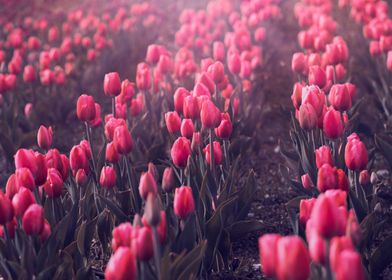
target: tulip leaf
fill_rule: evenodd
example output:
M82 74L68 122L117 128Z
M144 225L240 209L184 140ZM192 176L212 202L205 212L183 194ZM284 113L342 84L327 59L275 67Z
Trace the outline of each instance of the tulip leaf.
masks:
M237 220L241 220L245 218L250 210L251 204L254 198L254 194L257 192L256 183L253 170L251 170L244 185L244 186L239 192L238 205Z
M119 223L121 223L129 220L128 216L112 201L106 198L101 195L99 195L99 197L103 204L107 204L106 205L113 213L116 217Z
M260 221L252 220L246 220L242 221L239 221L232 224L228 227L226 228L230 236L230 239L234 241L238 239L243 237L245 234L250 233L255 231L259 231L266 228L266 224Z
M175 252L180 252L184 250L191 250L196 240L195 219L195 215L190 215L185 222L183 230L178 233L177 237L173 243L172 250Z
M372 278L373 279L374 279L378 278L380 273L392 262L392 236L388 236L381 244L373 253L370 259L370 271Z
M193 276L197 276L199 272L201 263L203 259L207 245L205 240L204 240L184 257L182 258L182 262L177 265L176 270L177 271L181 273L176 279L182 280L186 280L191 278Z
M96 221L97 223L98 215L97 217L90 221L83 221L79 228L77 232L77 246L79 251L82 256L87 257L89 252L90 245L95 231Z
M349 198L351 203L353 207L359 223L363 222L362 221L366 216L366 211L363 207L361 203L355 195L353 191L351 189L349 192Z
M49 279L53 276L56 271L58 266L57 265L53 265L46 268L37 275L36 280L44 280Z

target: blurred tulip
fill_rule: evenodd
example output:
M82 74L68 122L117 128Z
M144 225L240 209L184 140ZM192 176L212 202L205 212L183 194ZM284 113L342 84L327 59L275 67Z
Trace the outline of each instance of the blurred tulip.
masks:
M215 165L221 165L223 160L223 155L220 143L221 142L215 141L213 143L214 162ZM211 164L210 145L209 143L204 149L203 151L205 154L206 160L209 165Z
M22 225L23 229L27 235L39 235L42 231L44 227L44 211L43 207L37 204L31 204L24 213L22 220Z
M259 237L258 242L258 246L260 258L260 261L263 273L268 277L276 277L277 261L277 246L279 239L280 241L281 236L277 234L264 234L263 236Z
M131 152L133 147L133 140L131 135L126 125L121 125L117 127L116 127L114 131L113 139L113 143L118 153L123 154L127 154Z
M155 178L154 177L150 172L143 172L140 178L139 187L139 193L143 200L146 200L149 193L151 193L156 194L158 190Z
M91 96L84 94L83 94L78 98L77 103L77 116L80 120L84 122L93 121L96 115L94 98Z
M171 112L169 112L165 113L165 121L167 129L170 134L174 134L180 131L181 124L181 120L177 112L175 111Z
M101 171L100 176L100 184L103 188L108 189L112 189L116 184L117 179L116 172L114 168L110 166L104 166Z
M119 247L116 251L110 258L105 270L105 280L132 280L136 279L137 271L136 261L136 257L131 248L125 247Z
M0 224L4 225L12 220L14 215L13 210L12 203L11 205L11 201L0 189Z
M104 89L105 95L112 97L114 97L120 95L121 91L121 82L119 74L116 72L112 72L104 75Z
M300 208L299 217L300 221L303 225L307 225L306 224L309 219L312 212L312 210L317 199L316 198L313 198L309 199L301 199L300 204Z
M310 219L311 219L317 233L322 237L326 239L329 239L335 236L341 235L339 224L338 220L340 219L340 214L337 206L333 200L322 193L317 199L316 203L314 204Z
M38 146L43 149L45 150L49 149L52 144L52 133L53 135L52 129L51 127L47 128L46 127L41 125L38 131L37 138Z
M132 230L132 226L129 222L125 222L120 224L112 230L112 235L111 247L114 253L117 249L121 247L130 247L131 245Z
M301 180L302 184L305 189L309 189L313 186L312 182L308 173L305 174L301 176Z
M173 205L175 214L179 219L184 220L191 214L195 211L195 205L192 190L190 187L186 186L182 186L180 187L175 189L174 200Z
M316 128L318 119L317 120L317 115L315 110L313 106L309 103L305 103L300 106L299 111L299 115L298 117L301 128L305 130L311 130L315 128Z
M336 189L338 186L338 177L336 168L331 166L327 163L325 163L320 167L318 171L317 182L317 187L320 192L324 192L327 190L332 189Z
M361 260L361 256L356 252L352 250L343 250L340 254L338 260L339 265L337 266L336 273L336 280L365 280L365 276Z
M331 150L329 146L324 145L315 150L316 161L316 165L318 169L325 164L330 164L328 165L333 166L333 162Z

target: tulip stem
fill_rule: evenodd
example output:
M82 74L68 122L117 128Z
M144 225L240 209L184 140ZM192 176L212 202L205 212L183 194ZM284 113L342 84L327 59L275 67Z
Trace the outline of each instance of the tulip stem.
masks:
M224 158L225 166L227 170L229 167L229 161L227 149L227 140L223 140L223 144Z
M310 133L311 133L311 137L313 146L313 151L317 150L316 149L315 137L314 133L314 129L312 129Z
M112 114L115 119L116 117L116 110L115 101L115 97L113 97L112 100Z
M127 175L127 176L129 187L131 190L131 195L134 206L135 212L139 212L139 208L137 203L135 195L135 191L133 187L132 188L132 183L130 171L130 167L128 161L128 160L125 156L124 158L125 167Z
M153 237L154 251L155 263L156 267L157 277L159 279L161 278L160 269L160 251L159 244L158 233L156 227L157 226L153 226L152 228L153 232Z
M209 141L210 147L210 170L211 170L214 177L215 178L214 158L214 154L213 139L213 129L210 129Z
M332 280L332 274L329 259L330 258L329 253L330 241L331 240L327 239L325 241L326 258L326 264L325 266L326 278L324 279L328 280Z
M93 167L95 175L95 176L99 175L97 173L97 169L95 160L93 146L91 134L90 129L90 127L87 121L86 123L85 121L86 131L87 140L89 143L91 151L91 155Z

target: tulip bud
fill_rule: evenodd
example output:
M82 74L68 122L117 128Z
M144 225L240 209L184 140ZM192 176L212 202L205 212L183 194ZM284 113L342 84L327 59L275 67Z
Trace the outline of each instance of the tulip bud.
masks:
M306 225L306 224L310 217L312 212L312 210L317 199L316 198L312 198L310 199L302 199L300 202L300 212L299 217L301 224Z
M336 189L338 186L338 178L336 168L331 166L328 164L324 164L319 168L318 172L317 183L317 187L320 192L324 192L329 189Z
M200 147L201 149L201 136L200 132L194 132L192 138L191 146L191 150L194 152L197 152Z
M14 195L18 192L19 189L16 182L16 178L15 174L11 174L7 181L6 186L6 196L12 199Z
M135 228L132 240L132 246L134 249L136 253L137 257L140 261L148 261L153 257L154 253L153 241L152 234L152 230L148 227L142 227L140 228Z
M30 171L34 174L37 172L38 168L35 155L33 151L32 150L22 149L18 149L14 157L15 161L15 168L18 169L24 167L30 169Z
M337 271L339 264L339 258L341 253L345 250L354 250L354 247L352 242L350 238L345 236L341 236L343 237L335 237L331 239L330 247L329 252L329 258L330 264L332 271Z
M120 158L120 156L115 147L113 143L114 142L111 142L107 144L106 149L105 155L105 159L111 163L113 163L113 164L118 162Z
M151 80L149 66L145 63L139 63L137 67L136 82L137 88L140 90L149 90L151 87Z
M316 159L316 165L318 169L322 167L321 166L325 164L330 164L328 165L333 166L333 161L330 147L325 145L320 147L315 151Z
M178 113L182 113L183 112L183 108L184 100L186 96L189 96L189 91L182 87L179 87L175 92L173 98L174 96L174 105L175 109Z
M50 236L52 232L51 231L51 227L48 221L45 218L44 223L44 225L42 230L39 236L39 237L41 241L41 242L45 242Z
M297 83L294 84L293 93L292 91L291 99L294 107L298 110L300 107L302 103L302 91L303 85L297 82Z
M317 199L312 211L310 219L311 219L316 232L322 237L326 239L329 239L339 234L339 223L338 221L341 214L340 213L337 206L333 200L322 193Z
M191 153L191 149L190 142L187 138L183 137L179 137L173 144L171 151L171 157L173 161L174 164L179 168L185 168L186 165L189 157Z
M315 128L316 128L318 119L317 116L316 112L312 105L308 103L307 103L300 105L299 111L299 115L298 117L301 128L305 130L311 130Z
M214 162L215 165L219 165L222 164L223 159L223 155L220 143L221 142L215 141L213 143ZM209 165L211 164L210 149L210 144L209 144L204 148L203 152L205 153L206 160Z
M104 75L104 89L105 95L112 97L118 96L121 92L121 82L119 74L116 72L112 72Z
M137 271L136 258L131 248L125 247L119 247L116 251L110 258L105 270L105 280L123 280L127 279L132 280L136 279Z
M362 170L359 175L359 182L361 185L362 186L367 186L370 182L370 176L368 170Z
M174 212L175 214L179 219L184 220L191 214L195 211L195 205L192 190L190 187L186 186L182 186L180 187L175 189L174 202L173 201Z
M263 273L268 277L276 277L277 257L277 246L279 239L280 241L281 236L277 234L265 234L258 239L258 246L260 258L260 261Z
M109 189L113 188L116 184L117 176L116 177L116 172L114 168L109 166L104 166L101 171L100 178L100 185L104 188Z
M77 117L82 121L86 122L94 120L94 119L96 115L95 106L95 102L93 97L85 94L83 94L78 98L77 103Z
M35 81L36 77L36 75L35 68L31 65L26 65L24 69L23 76L23 80L27 83Z
M191 96L186 96L183 101L183 114L185 118L195 119L198 118L198 107L197 100L195 97Z
M162 189L166 192L168 193L172 191L175 187L175 181L174 172L172 168L170 167L166 167L163 173L162 180Z
M35 181L32 172L27 168L19 168L15 170L16 181L18 188L23 187L25 187L31 190L34 190L35 186Z
M347 177L343 169L337 169L338 189L345 191L349 191L349 182Z
M76 173L75 179L76 183L80 186L84 186L87 182L88 178L84 169L79 169Z
M324 71L320 66L312 66L309 68L308 81L309 79L309 84L314 85L316 85L322 88L326 85L326 75Z
M352 105L351 95L350 95L348 90L346 86L341 84L336 84L331 87L328 99L333 108L339 111L346 111L350 109Z
M332 108L330 108L326 113L323 120L323 131L326 136L331 139L336 139L340 137L342 135L343 131L343 124L341 118L340 113Z
M53 135L52 129L51 127L47 128L46 127L41 125L38 131L37 138L38 146L43 149L45 150L49 149L52 144L52 133Z
M218 84L223 81L225 73L224 72L224 67L222 63L223 62L217 61L209 66L208 68L208 72L215 83L216 84Z
M340 254L338 261L339 265L337 266L336 273L336 280L365 280L365 277L360 254L353 250L343 250Z
M305 189L310 189L312 186L313 185L309 175L307 172L306 174L305 174L301 176L301 180L302 184Z
M125 247L130 247L131 245L132 229L132 225L128 222L124 222L115 227L112 232L112 237L111 246L114 253L117 249L124 246Z
M307 71L307 62L304 53L300 52L298 53L294 53L292 57L292 61L291 66L292 71L298 73L306 73Z
M368 161L368 157L367 150L364 144L355 133L354 133L347 137L347 143L345 149L345 162L347 167L351 170L359 171L362 170L366 169L366 168Z
M79 145L73 146L70 152L70 163L71 171L72 169L74 176L79 169L83 169L87 175L89 172L89 163L86 154L85 150Z
M160 48L160 46L155 44L152 44L148 46L146 54L146 62L150 63L151 64L156 64L158 61L161 53Z
M231 119L230 121L230 117L227 113L223 115L222 114L222 119L219 126L216 128L215 129L215 133L218 137L222 139L226 139L230 138L233 129Z
M157 197L156 193L150 192L148 192L147 196L145 209L144 216L149 225L153 226L154 227L158 226L160 222L160 203Z
M154 177L150 172L146 172L141 175L139 185L139 193L143 200L146 200L149 193L151 193L156 194L157 192L158 191L156 182Z
M219 110L212 101L208 100L207 100L203 103L202 108L200 113L201 121L204 127L210 129L212 129L218 126L219 126L221 119L221 115Z
M309 253L303 241L300 237L294 236L287 236L279 239L277 246L277 265L276 270L278 279L291 279L293 276L293 272L295 275L295 279L308 279L310 272L310 258Z
M227 60L228 67L230 72L234 75L238 75L240 73L241 67L241 60L239 54L235 52L229 54Z
M180 131L181 129L181 135L186 138L191 139L195 130L193 122L191 119L183 119L182 121Z
M180 131L181 124L181 120L177 112L175 111L173 112L169 112L165 113L165 121L167 129L170 134L174 134Z
M63 181L62 177L60 173L57 169L53 168L49 168L47 172L47 180L44 186L45 191L48 196L48 197L53 198L59 197L61 195L63 186Z
M12 220L14 215L13 210L13 208L10 200L1 190L0 193L0 224L4 225Z
M42 232L44 225L44 211L43 207L37 204L31 204L24 213L22 220L22 226L27 235L38 235Z
M301 105L306 104L308 103L312 105L318 116L322 114L323 109L325 105L325 97L324 93L316 86L312 85L310 86L306 86L302 88L302 98Z
M127 154L131 152L133 147L133 142L132 137L126 125L121 125L117 127L116 127L114 131L113 139L113 143L117 151L121 154Z

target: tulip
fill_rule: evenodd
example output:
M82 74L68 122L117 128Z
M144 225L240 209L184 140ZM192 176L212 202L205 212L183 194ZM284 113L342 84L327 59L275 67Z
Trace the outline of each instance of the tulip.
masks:
M151 87L151 80L149 66L145 63L140 63L137 65L136 84L139 90L149 90Z
M188 186L182 186L180 187L175 189L174 200L173 205L175 214L179 219L184 220L191 214L195 211L195 204L193 196L192 189Z
M121 92L121 82L119 74L116 72L112 72L104 75L104 91L105 95L112 97L118 96Z
M370 182L370 176L368 170L362 170L359 175L359 183L363 186L367 186Z
M276 270L278 279L288 279L305 280L309 278L310 272L310 258L309 253L302 239L296 236L287 236L279 239L277 246L277 265Z
M10 200L0 189L0 224L4 225L12 220L14 215L13 210L13 208Z
M208 68L208 72L215 83L216 84L218 84L223 81L225 73L224 72L224 66L221 61L217 61L209 66Z
M279 239L280 241L281 236L277 234L265 234L261 237L259 237L258 242L259 253L260 257L260 261L263 273L268 277L276 277L277 257L277 246Z
M121 125L117 127L116 127L114 131L113 139L113 143L118 153L123 154L127 154L131 152L133 147L133 142L132 137L126 125Z
M37 138L38 146L43 149L45 150L49 149L52 144L52 133L53 135L52 129L51 127L47 128L46 127L41 125L38 131Z
M343 208L347 208L347 193L348 192L337 189L329 189L331 190L327 190L324 194L335 202L338 207L343 206Z
M226 113L222 115L222 118L220 124L216 129L215 127L215 133L219 138L223 139L227 139L231 136L233 128L232 123L230 119L230 116Z
M322 88L326 85L326 75L324 71L321 67L317 66L312 66L310 67L309 68L309 72L308 76L309 84L314 85L316 85Z
M89 121L89 125L94 128L95 128L101 125L102 121L101 116L101 106L97 103L95 103L95 116L93 120L91 121Z
M165 113L165 121L167 129L170 134L174 134L180 131L181 124L181 120L177 112L175 111L171 112L169 112Z
M218 126L219 126L221 119L221 115L219 110L212 101L208 100L206 100L203 104L201 109L200 116L203 127L207 128L208 129L212 129Z
M310 189L313 185L313 184L309 175L310 174L305 173L307 174L305 174L301 176L301 180L302 184L305 189Z
M46 156L37 152L35 152L36 161L37 167L37 171L35 174L35 184L36 186L40 186L44 184L46 182L47 172L48 167L47 166L47 162L46 157L48 154L47 152ZM63 172L69 173L68 172L68 166L63 166L62 162L61 161L61 156L60 159L61 165L55 168L57 168ZM65 178L63 177L65 181L66 177ZM68 175L67 173L66 176Z
M215 41L213 44L213 56L215 60L221 61L223 62L225 55L225 50L224 43L219 41Z
M22 149L18 149L14 157L15 161L15 168L18 169L24 167L30 169L33 175L37 172L38 168L35 155L33 151L32 150Z
M195 119L198 118L199 109L198 108L197 100L195 97L191 96L186 96L183 101L183 114L185 118Z
M105 280L132 280L136 279L137 271L136 258L131 248L125 247L120 247L110 258L105 270Z
M347 192L348 190L349 192L349 182L347 177L343 169L337 169L338 188L339 189Z
M329 253L329 260L332 271L337 271L339 264L340 266L339 259L340 255L342 251L347 250L354 250L354 247L352 242L350 238L345 236L341 236L343 237L335 237L331 239Z
M129 103L132 99L134 95L134 84L132 83L127 79L121 82L121 92L119 96L117 96L121 102L122 103Z
M310 218L311 219L316 232L322 237L326 239L329 239L340 234L339 222L340 214L337 206L335 202L330 198L323 194L321 194L317 199L312 211Z
M108 189L112 189L116 184L117 176L116 177L116 172L114 168L110 166L104 166L101 171L100 178L100 185L104 188Z
M141 175L139 185L139 193L143 200L146 200L149 193L151 193L156 194L157 192L158 191L156 182L154 177L150 172L146 172Z
M154 227L158 226L160 222L160 215L161 207L160 202L157 197L157 194L152 192L148 192L147 196L143 218L145 218L149 225L153 226Z
M6 185L6 196L12 199L14 195L18 192L19 189L16 182L16 178L15 174L11 174L8 179Z
M300 221L303 225L307 225L306 224L309 219L312 212L313 207L317 200L316 198L312 198L310 199L302 199L300 202L300 213L299 218L300 216Z
M47 180L44 186L45 191L48 196L48 197L53 198L59 197L61 195L63 186L63 181L62 177L60 173L57 169L53 168L49 168L47 174Z
M44 223L44 225L42 230L39 236L39 237L42 243L43 242L44 242L50 237L51 233L51 228L49 223L45 218Z
M312 222L310 219L306 226L306 234L308 242L310 256L312 260L316 263L323 265L325 265L326 261L326 257L327 249L325 240L318 235L314 230L312 227Z
M23 80L27 83L35 81L36 77L36 75L35 68L31 65L26 65L24 69L23 76Z
M152 234L152 230L148 227L143 227L139 228L134 228L134 232L132 242L132 246L134 249L136 253L137 257L140 261L148 261L153 257L154 253L153 241Z
M365 280L365 277L360 255L358 253L353 250L343 250L340 254L338 263L339 263L336 270L336 280Z
M387 65L387 69L390 70L392 70L392 51L388 51L386 65Z
M24 213L22 220L22 226L27 235L39 235L42 231L44 227L44 211L43 207L37 204L31 204Z
M329 99L330 104L332 105L335 110L342 111L346 111L351 108L352 104L351 96L346 86L342 84L336 84L331 87L328 99Z
M158 61L160 57L161 53L161 48L160 46L155 44L152 44L148 46L146 54L146 62L150 63L151 64L156 64Z
M89 172L89 163L86 154L85 150L79 145L73 146L70 152L70 163L71 171L72 169L74 176L79 169L83 169L87 175Z
M198 78L194 88L194 93L197 97L198 96L201 94L197 92L200 91L199 86L200 85L204 85L208 90L208 92L206 92L203 94L209 96L215 92L215 84L211 77L209 73L205 72L202 72ZM204 89L203 89L204 91L206 90Z
M76 171L75 179L76 183L80 186L84 186L87 182L88 178L84 169L80 169Z
M186 138L191 139L195 130L193 122L191 119L183 119L182 121L180 131L181 129L181 135Z
M188 157L189 157L191 153L191 149L190 142L187 138L183 137L179 137L173 144L171 151L171 156L174 164L179 168L183 168L187 165Z
M338 186L338 177L336 168L331 166L328 164L324 164L319 168L318 172L317 181L317 187L320 192L324 192L329 189L336 189Z
M209 88L207 86L200 82L199 82L195 84L193 91L193 96L198 97L205 96L209 98L210 98L211 94L211 92ZM213 90L212 92L214 92Z
M215 141L213 143L214 162L215 165L219 165L222 164L223 159L223 155L220 143L221 142ZM209 165L211 165L210 146L210 144L208 144L203 150L205 154L206 160Z
M83 94L78 98L77 103L77 116L80 120L85 122L92 121L93 121L96 115L95 107L95 103L93 97L85 94Z
M307 62L304 53L300 52L298 53L294 53L292 57L292 61L291 66L292 71L298 73L306 73L307 69Z
M310 86L306 86L302 88L302 92L301 105L309 103L310 104L311 104L316 112L317 116L320 116L322 112L325 105L325 97L324 93L316 86L312 85Z
M315 110L311 104L307 103L300 105L299 111L299 115L298 117L301 128L305 130L311 130L315 128L316 128L318 119L317 120L317 115Z
M162 178L162 189L166 192L171 192L175 187L175 181L174 172L172 168L170 167L168 167L164 169L164 170Z
M128 222L124 222L115 227L112 232L112 237L111 246L114 253L117 249L124 246L125 247L130 247L131 245L132 229L132 225Z
M364 144L355 133L352 133L347 139L347 143L345 149L345 162L347 167L351 170L359 171L362 170L366 169L366 168L368 161L368 157L367 150Z
M105 155L105 159L111 163L116 163L118 162L120 158L120 154L117 151L113 143L114 142L111 142L107 144L106 149Z
M15 170L16 181L18 188L23 187L25 187L31 190L34 190L35 186L35 181L32 172L27 168L19 168Z
M235 52L229 54L227 59L227 63L229 71L234 75L238 75L240 73L241 67L241 60L239 54Z
M298 110L300 107L302 103L302 91L303 85L297 82L297 83L294 84L293 91L291 97L292 102L294 107Z
M326 136L331 139L336 139L340 137L342 135L343 131L343 124L341 118L340 113L332 108L330 108L326 113L323 120L323 131Z
M179 87L175 92L173 98L174 96L174 105L175 109L178 113L182 113L183 112L183 108L184 100L186 96L189 96L189 91L182 87Z
M316 165L318 169L322 167L321 166L325 164L330 164L328 165L333 166L333 161L330 147L325 145L320 147L315 151L316 159Z
M200 132L194 132L192 138L191 146L191 150L194 152L197 152L200 147L201 149L201 136Z

